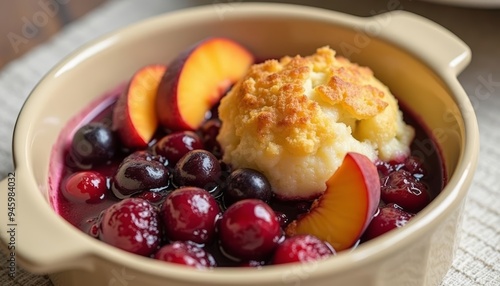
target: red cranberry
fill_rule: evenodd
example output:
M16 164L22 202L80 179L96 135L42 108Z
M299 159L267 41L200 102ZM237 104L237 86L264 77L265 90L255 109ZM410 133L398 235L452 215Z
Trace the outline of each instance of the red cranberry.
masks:
M393 229L402 227L415 215L405 211L399 206L395 204L388 204L387 206L381 207L375 215L365 231L363 235L363 240L366 241L372 239L381 235Z
M158 216L153 206L148 201L138 198L128 198L114 204L104 211L100 222L99 239L111 245L136 254L147 256L155 252L159 246L160 240L160 231L158 221Z
M112 183L111 188L116 197L122 199L146 191L160 191L167 188L169 184L169 171L161 161L157 160L154 156L148 157L140 150L138 154L134 153L125 158L118 168L112 179Z
M200 269L211 268L216 266L216 262L212 255L201 248L190 243L184 242L173 242L173 243L166 245L162 247L155 253L154 258L160 260L168 262L180 264Z
M278 244L282 234L278 219L269 205L260 200L254 199L246 199L237 202L230 206L224 213L219 225L219 235L222 248L229 255L242 260L262 260L268 257Z
M226 180L224 196L224 202L228 205L240 200L253 198L255 199L259 199L267 203L269 203L272 194L271 185L265 176L261 173L255 170L247 168L241 168L233 171Z
M381 199L387 203L395 203L407 210L411 212L417 212L424 208L430 201L430 196L425 184L416 179L411 173L405 170L399 170L393 172L384 178L382 179L381 188Z
M217 187L220 180L221 172L220 163L214 155L205 150L194 150L189 152L181 158L175 166L173 173L173 181L175 185L179 187L186 186L193 186L203 188L209 191Z
M101 164L106 162L114 156L116 147L114 136L110 128L101 123L93 122L83 126L77 130L72 139L70 153L74 160L81 169L89 169L93 166Z
M107 190L106 179L103 175L95 171L83 171L72 174L66 180L64 185L61 189L62 193L66 199L76 202L96 203L104 199Z
M423 177L426 173L423 163L420 158L413 156L409 156L403 160L396 160L387 162L383 161L377 161L376 165L380 175L383 177L388 176L390 173L401 170L405 170L411 173L415 177L419 177L419 178Z
M160 192L149 191L145 191L135 195L134 196L134 197L141 198L146 200L153 204L158 203L164 198L165 194L166 193Z
M426 173L425 169L424 169L422 160L419 158L414 156L410 156L405 160L404 165L404 169L411 173L414 177L423 177Z
M167 159L170 166L174 166L180 159L183 156L190 151L197 149L203 149L203 144L201 140L197 134L191 131L182 131L168 134L162 138L153 146L153 150L155 153L164 157Z
M167 196L162 206L161 213L165 227L167 238L173 241L177 240L184 241L192 241L198 243L204 243L211 240L215 231L215 225L220 213L219 207L216 201L206 190L195 187L184 187L174 191Z
M333 249L327 244L315 236L309 235L298 235L286 239L277 247L272 260L272 264L281 264L297 262L311 262L326 258L334 254Z

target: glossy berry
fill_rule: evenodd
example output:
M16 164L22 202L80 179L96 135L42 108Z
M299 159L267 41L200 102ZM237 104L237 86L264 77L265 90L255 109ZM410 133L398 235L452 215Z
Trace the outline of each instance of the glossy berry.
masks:
M145 191L137 194L132 197L140 198L144 199L154 204L158 203L164 198L165 194L166 193L161 192L149 191Z
M162 247L155 253L154 258L159 260L188 266L193 267L199 269L211 268L216 266L216 262L212 255L201 248L197 246L190 243L184 242L173 242L173 243L166 245Z
M388 205L381 207L375 215L365 231L363 235L363 241L369 240L379 236L393 229L402 227L408 223L414 215L405 211L399 206L395 204L388 204Z
M201 140L197 134L191 131L180 131L165 136L158 141L153 147L153 152L166 158L170 166L174 166L179 160L183 156L190 151L197 149L203 149L203 144Z
M165 160L165 158L159 155L156 155L146 150L139 150L130 154L121 161L124 162L130 160L134 160L157 161L167 166L167 162Z
M277 218L274 212L269 205L260 200L254 199L246 199L237 202L232 205L225 211L219 224L219 236L221 245L225 253L235 258L243 260L255 260L259 261L265 259L270 255L277 245L282 236L282 232Z
M272 264L283 264L297 262L310 262L324 259L334 254L333 248L313 235L298 235L286 239L277 247L272 259Z
M214 155L205 150L194 150L189 152L181 158L175 166L173 173L173 181L175 185L179 187L186 186L193 186L203 188L210 191L215 188L219 184L221 173L220 163Z
M222 154L221 151L221 147L216 138L218 136L221 126L221 121L218 119L211 119L206 121L200 126L199 130L200 136L205 147L205 149L209 151L219 158Z
M96 203L104 199L107 190L106 179L103 175L95 171L82 171L80 172L74 173L67 178L64 185L61 189L61 191L65 198L71 201L77 202Z
M250 198L259 199L267 203L269 203L272 194L271 185L265 176L261 173L255 170L247 168L241 168L233 171L226 180L224 195L224 201L227 206L237 201Z
M160 191L168 187L169 183L169 171L160 160L155 159L155 156L149 155L151 156L145 155L143 151L139 151L138 154L134 153L125 158L118 168L112 179L111 189L117 198L125 198L146 191Z
M152 205L148 201L138 198L128 198L114 204L105 210L100 220L99 239L109 244L129 252L141 255L147 256L155 252L160 242L160 232L157 213Z
M411 156L404 161L404 169L409 172L415 177L416 177L420 178L427 174L423 164L422 160L419 157Z
M286 213L282 212L275 211L275 213L278 219L279 223L282 228L285 228L288 224L290 221Z
M418 180L409 172L405 170L399 170L391 173L382 179L381 186L381 199L386 203L394 203L399 205L410 212L417 212L424 208L429 203L431 199L426 185Z
M75 162L82 168L89 169L94 166L104 163L111 159L114 155L116 146L114 136L110 128L101 123L90 123L83 126L77 130L72 139L70 153Z
M206 190L195 187L184 187L174 191L167 196L162 206L161 213L167 238L172 241L192 241L196 243L204 243L208 242L213 238L215 231L215 225L220 213L219 207L215 199Z
M398 162L390 162L380 161L380 160L376 162L376 166L379 174L381 177L389 175L389 174L402 166L401 162L397 163Z
M409 172L415 177L422 178L426 173L422 160L418 157L412 156L408 156L403 160L384 162L386 161L377 161L376 165L380 175L382 176L386 176L395 171L404 170Z

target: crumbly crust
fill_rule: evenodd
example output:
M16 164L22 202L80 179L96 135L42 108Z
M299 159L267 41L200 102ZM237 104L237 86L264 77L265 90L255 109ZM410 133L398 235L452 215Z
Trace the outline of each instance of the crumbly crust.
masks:
M241 79L221 102L219 114L223 124L218 139L225 152L223 160L237 167L250 167L262 171L270 180L277 194L286 197L292 196L304 198L317 195L324 190L324 183L337 168L346 152L353 151L362 153L374 160L378 157L385 159L407 153L409 142L413 136L411 129L403 123L396 100L385 85L376 79L369 68L359 66L342 57L336 57L335 51L327 47L321 47L311 56L284 57L279 60L269 60L251 67L245 77ZM324 180L319 184L311 182L311 189L304 180ZM302 168L326 168L326 170L311 172ZM284 178L273 168L281 168L280 173L291 171ZM296 168L283 166L285 162L296 165ZM382 148L385 143L395 147L386 147Z

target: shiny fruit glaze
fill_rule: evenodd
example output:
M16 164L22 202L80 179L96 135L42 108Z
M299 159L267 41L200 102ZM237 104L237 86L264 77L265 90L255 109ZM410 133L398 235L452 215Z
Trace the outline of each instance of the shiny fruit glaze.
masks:
M216 224L221 212L218 204L214 197L207 191L203 189L195 187L183 187L174 191L165 199L160 210L160 214L163 220L166 237L171 241L189 241L200 244L209 243L214 239Z
M314 261L327 258L345 249L351 249L392 229L402 227L440 192L445 183L444 171L439 152L429 134L409 111L404 109L405 121L416 128L416 133L411 156L392 162L373 162L363 155L348 151L339 169L327 180L325 193L315 200L282 201L275 196L269 180L259 171L246 168L234 168L221 160L223 151L216 139L221 127L217 106L227 90L241 78L255 60L250 51L230 39L212 38L198 43L182 53L167 65L149 65L135 73L127 84L104 97L94 109L89 108L75 117L60 136L52 155L51 174L52 201L59 214L79 229L108 244L128 252L167 262L200 268L225 267L262 267L266 265ZM192 84L202 78L204 84Z
M266 178L256 170L234 169L220 161L220 149L215 140L220 124L216 116L207 119L196 131L173 131L159 129L155 137L144 150L135 151L122 146L113 136L114 152L104 163L92 164L92 170L85 169L89 164L76 161L71 145L64 152L59 188L54 202L59 214L81 230L107 243L130 252L165 261L187 265L197 268L229 266L234 267L261 267L266 265L322 259L337 253L330 245L312 236L299 235L292 239L284 235L284 229L294 220L304 215L311 208L312 201L284 202L273 197ZM412 146L413 156L397 162L376 162L381 184L381 205L360 241L366 241L407 223L413 216L439 193L446 181L439 152L418 119L403 107L406 121L416 128L416 137ZM90 120L99 132L108 133L114 104L119 91L106 98L110 105ZM98 182L88 198L82 195L83 191L68 195L68 188L78 184L76 178L86 175ZM148 219L142 218L144 229L129 219L131 214L138 216L141 212L150 214ZM249 236L253 230L255 236L262 238L258 243L241 239ZM267 220L255 217L255 208L260 208ZM140 242L130 243L130 237L136 235L146 238ZM103 146L106 140L97 141L97 146ZM182 156L168 155L174 153L177 149ZM182 187L191 183L199 186ZM421 198L414 193L425 193ZM73 188L72 192L85 188ZM190 177L194 181L187 183Z
M288 238L279 245L276 249L271 264L283 264L297 262L310 262L326 258L334 254L334 250L328 244L312 235L296 235Z
M219 224L219 237L221 246L225 253L238 260L248 261L251 260L262 261L268 259L278 244L283 235L278 219L271 207L262 201L257 199L243 199L233 204L225 211Z
M96 232L93 234L98 236L99 239L109 244L124 250L137 254L147 256L156 252L161 240L160 232L161 232L158 215L152 204L146 200L138 198L127 198L111 206L105 210L99 218L96 224Z

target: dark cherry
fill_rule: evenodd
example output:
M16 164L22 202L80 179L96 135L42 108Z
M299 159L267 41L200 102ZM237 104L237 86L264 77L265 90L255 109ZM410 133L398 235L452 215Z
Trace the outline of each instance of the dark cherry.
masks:
M73 137L71 144L70 154L79 167L83 169L89 169L95 166L106 162L114 156L116 147L114 136L110 128L101 123L94 122L81 126L76 132Z
M168 239L172 241L191 241L197 243L205 243L211 241L214 236L216 222L220 214L220 210L217 202L209 192L203 189L195 187L184 187L173 191L167 196L161 208L161 214L165 228L165 232Z
M286 213L277 211L275 211L275 213L278 219L279 223L282 228L285 228L288 224L290 221Z
M263 174L256 170L248 168L241 168L233 171L226 180L226 183L224 189L224 201L227 206L237 201L250 198L259 199L267 203L270 201L272 194L271 186L267 178Z
M161 202L163 198L164 198L166 194L163 192L147 191L143 191L145 192L137 193L139 194L132 196L134 197L141 198L147 200L151 203L155 204Z
M413 176L417 178L422 178L425 174L426 176L426 171L423 165L422 161L419 157L411 156L405 160L403 168L412 174Z
M218 226L220 243L224 252L234 258L244 260L256 260L258 261L266 259L274 250L282 237L282 231L278 219L271 207L261 200L253 199L246 199L237 202L232 205L224 212L221 220Z
M362 241L367 241L374 238L379 236L393 229L402 227L408 223L414 215L414 214L406 211L402 208L396 204L391 203L379 208L377 212L368 226L363 235Z
M380 175L383 176L388 176L390 173L401 170L405 170L411 173L414 177L418 178L422 178L426 173L422 160L418 157L413 156L409 156L403 160L399 160L395 161L395 160L386 162L382 161L375 162Z
M386 176L388 175L396 169L398 168L398 165L401 166L401 163L391 162L382 161L378 160L376 163L377 171L378 169L379 176Z
M393 172L381 179L381 199L386 203L394 203L400 205L404 209L410 212L416 213L425 207L429 203L431 199L426 185L413 176L410 172L401 169Z
M169 184L169 177L170 173L167 167L159 160L155 159L156 157L148 154L142 151L138 151L125 158L118 168L111 181L111 188L115 196L121 199L146 191L154 191L158 192L167 188Z
M193 186L203 188L209 191L211 191L220 184L221 169L220 164L217 158L209 152L205 150L194 150L189 152L181 158L175 166L173 173L173 182L177 187L188 186Z
M183 156L190 151L197 149L203 149L203 144L199 136L195 133L191 131L182 131L178 132L175 132L165 136L158 141L153 147L153 152L166 158L170 166L174 166L179 160Z
M65 184L62 186L61 191L64 197L70 201L77 202L83 202L91 204L99 202L104 199L107 191L106 178L101 174L95 171L82 171L71 174L65 181Z
M158 215L153 206L146 200L138 198L127 198L112 205L106 209L100 219L99 230L99 239L109 244L132 253L147 256L153 254L157 249L160 243L160 233Z
M272 260L272 264L283 264L297 262L310 262L324 259L334 254L334 251L332 247L313 235L298 235L286 239L281 243L279 244L274 253Z
M123 162L131 160L138 160L153 161L157 161L165 165L168 165L168 161L167 163L166 160L163 156L154 154L149 151L145 150L138 150L130 154L121 161Z
M220 158L222 154L221 147L219 143L216 139L219 133L221 126L221 121L215 117L214 119L210 119L206 121L202 124L198 130L199 133L206 150L210 151L212 153L217 157Z
M193 267L198 269L202 269L216 267L216 262L212 255L201 248L193 244L186 242L181 242L177 241L170 244L166 245L162 247L155 253L154 258L159 260L188 266Z

